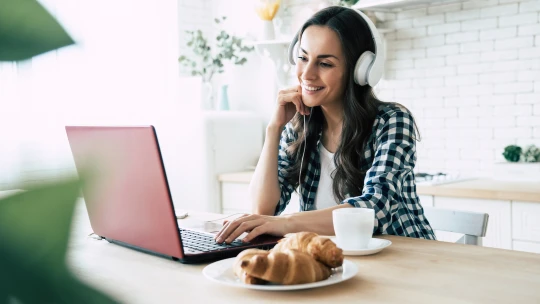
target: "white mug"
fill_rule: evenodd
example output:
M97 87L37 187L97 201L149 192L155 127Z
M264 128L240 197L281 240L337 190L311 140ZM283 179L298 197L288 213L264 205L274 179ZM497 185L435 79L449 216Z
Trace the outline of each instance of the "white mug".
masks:
M333 210L333 225L336 236L337 246L345 250L366 249L372 237L373 233L375 217L373 209L363 208L342 208Z

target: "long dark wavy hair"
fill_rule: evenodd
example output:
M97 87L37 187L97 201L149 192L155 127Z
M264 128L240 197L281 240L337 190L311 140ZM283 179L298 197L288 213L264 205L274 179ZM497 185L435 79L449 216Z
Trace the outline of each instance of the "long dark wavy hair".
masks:
M359 86L354 81L353 71L357 60L364 51L375 51L373 39L368 25L358 13L351 9L336 6L332 6L319 11L304 23L298 34L299 40L305 29L312 25L328 27L338 35L345 56L346 64L345 87L343 105L343 123L341 140L334 157L336 169L333 173L333 194L340 201L344 200L346 195L358 196L362 192L366 170L361 170L369 167L364 158L364 150L366 143L371 135L372 127L377 115L379 106L386 103L381 101L375 96L371 87L367 85ZM307 131L304 135L304 117L298 113L291 120L294 131L298 134L298 139L290 145L287 152L296 160L294 165L287 169L288 182L296 188L299 183L299 173L305 144L305 155L302 166L301 179L304 180L308 165L310 152L317 148L317 137L326 121L320 106L312 107L310 118L306 118Z

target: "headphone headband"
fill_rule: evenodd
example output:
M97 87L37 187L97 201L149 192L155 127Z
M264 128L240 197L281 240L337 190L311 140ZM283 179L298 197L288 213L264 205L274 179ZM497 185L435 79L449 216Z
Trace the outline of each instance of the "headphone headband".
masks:
M359 14L368 26L374 43L374 53L367 51L362 54L357 61L355 66L354 73L355 82L360 85L365 85L367 84L373 87L378 83L382 76L384 68L384 54L382 46L382 40L377 29L373 23L365 14L360 11L355 9L351 9ZM293 39L288 49L288 59L290 64L295 65L296 63L294 56L297 52L300 32L298 32Z

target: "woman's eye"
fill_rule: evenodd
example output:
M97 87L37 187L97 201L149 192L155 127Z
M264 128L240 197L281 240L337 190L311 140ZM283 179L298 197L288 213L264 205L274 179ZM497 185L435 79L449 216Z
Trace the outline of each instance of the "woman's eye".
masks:
M303 56L299 56L298 59L300 59L302 61L307 61L307 58Z
M323 67L332 67L332 65L327 63L322 62L319 64Z

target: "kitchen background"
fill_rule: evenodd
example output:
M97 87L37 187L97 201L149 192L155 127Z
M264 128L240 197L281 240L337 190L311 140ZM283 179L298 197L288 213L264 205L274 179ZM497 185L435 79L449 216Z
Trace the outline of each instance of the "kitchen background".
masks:
M362 1L366 3L391 3L399 12L375 13L378 27L385 40L387 62L384 78L375 89L380 99L399 102L410 108L416 117L423 139L418 145L416 173L417 189L422 205L463 211L489 213L489 221L486 236L482 240L484 246L540 253L540 183L540 163L521 164L514 168L501 156L505 147L512 144L523 146L540 144L540 1ZM277 87L272 91L271 83L278 87L284 83L295 84L294 71L287 70L288 77L272 77L284 74L279 69L289 67L282 60L287 43L303 21L315 11L331 3L326 1L284 0L275 20L276 38L273 42L254 43L258 52L249 57L248 63L241 67L230 67L226 73L213 82L218 88L222 82L230 85L231 108L255 111L267 121L272 113ZM225 1L207 1L196 5L185 0L179 10L187 16L197 16L197 12L213 9L213 17L229 16L229 30L255 40L261 36L260 22L253 12L253 2L246 1L244 6L236 7ZM250 200L247 189L252 173L244 169L237 173L219 174L222 213L250 212ZM214 29L211 21L203 22L204 18L192 17L199 22L198 27L211 33ZM459 235L437 231L438 240L457 241ZM293 196L285 212L295 212L298 208L297 197ZM437 182L429 181L429 174L447 174L433 177ZM190 53L180 41L180 52ZM269 56L264 52L271 48L275 51ZM269 57L276 62L277 68L271 65ZM427 178L420 177L428 172Z
M293 69L285 62L285 51L292 36L305 19L334 0L283 0L274 21L276 38L271 41L261 42L262 23L254 9L255 0L187 0L152 2L140 0L42 0L43 4L64 26L78 44L16 63L0 63L0 191L20 188L25 183L36 183L76 173L64 129L64 125L155 125L157 130L175 208L229 213L249 212L250 201L247 195L247 186L263 142L264 126L272 114L278 87L295 82ZM510 144L540 146L540 1L361 0L359 4L385 2L401 8L399 12L375 12L378 27L385 40L386 72L376 90L382 100L401 102L413 111L423 138L418 145L417 173L446 173L453 178L474 177L486 178L434 186L417 184L423 206L488 213L490 218L484 246L540 252L540 162L527 164L529 175L515 173L511 182L509 173L497 169L507 165L500 153ZM247 64L240 66L225 64L225 72L212 78L214 92L217 97L223 84L229 84L229 111L202 111L203 89L200 79L186 76L186 70L178 62L179 55L192 56L185 31L199 30L212 39L219 32L213 18L228 17L223 25L228 32L244 38L244 42L255 47L255 51L247 54ZM297 211L294 202L287 211Z
M417 171L456 173L472 176L492 176L494 163L503 161L502 152L505 146L512 144L523 146L533 144L540 145L540 1L522 1L492 0L485 1L402 1L406 3L423 2L428 3L422 7L409 9L407 5L398 6L402 11L395 13L376 13L385 42L387 59L385 76L377 88L378 96L383 100L400 102L413 111L421 132L422 140L418 145ZM225 15L229 17L229 30L240 35L257 37L260 22L253 9L253 1L232 1L210 0L197 1L179 0L180 32L197 28L210 33L214 30L212 18ZM241 99L236 108L258 111L264 116L272 109L275 93L268 89L268 77L264 81L259 66L263 60L253 53L244 67L234 67L230 81L232 99ZM275 21L277 40L291 37L305 18L332 1L283 0ZM180 51L189 52L180 38ZM244 24L254 24L248 28Z
M65 124L164 124L162 134L165 141L188 135L167 129L182 129L190 123L180 114L200 109L200 90L194 89L177 60L178 56L192 54L186 43L186 30L199 30L213 38L217 32L213 18L228 16L224 26L227 31L244 38L247 44L260 38L262 22L254 11L254 0L181 0L154 5L139 1L81 1L77 5L65 0L40 1L59 19L78 42L76 46L39 56L27 62L0 64L1 137L3 142L0 160L0 189L13 188L17 180L38 181L45 177L73 171L73 167L64 163L71 158L62 129ZM530 144L540 145L540 0L516 1L501 0L479 1L399 1L400 13L377 13L378 24L385 41L387 62L384 77L376 89L380 99L403 103L414 113L423 138L418 144L417 172L441 172L466 176L493 176L494 164L503 161L501 153L506 145L515 144L525 147ZM294 69L286 64L283 50L270 57L261 55L262 46L255 44L257 52L247 53L247 62L244 66L225 65L225 73L213 77L215 96L222 84L228 82L230 109L255 112L265 123L273 112L276 93L280 86L294 83ZM283 0L274 21L278 46L285 50L290 37L313 12L329 4L334 0ZM284 83L276 84L276 60L289 71ZM174 143L171 154L177 155L181 144ZM424 2L420 9L409 5Z

